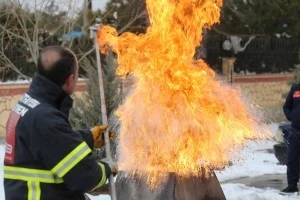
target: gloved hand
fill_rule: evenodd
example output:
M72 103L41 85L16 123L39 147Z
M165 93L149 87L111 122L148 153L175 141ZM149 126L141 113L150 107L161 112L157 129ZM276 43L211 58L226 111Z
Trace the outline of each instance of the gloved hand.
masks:
M111 170L111 173L115 176L117 175L118 171L118 167L117 162L114 161L107 158L104 158L99 161L105 163L110 167Z
M94 147L96 148L100 148L104 146L105 145L104 134L105 131L108 127L108 125L103 125L101 126L96 126L91 129L92 135L93 135L94 143ZM115 135L115 133L114 132L110 132L109 134L109 138L111 142L112 141Z

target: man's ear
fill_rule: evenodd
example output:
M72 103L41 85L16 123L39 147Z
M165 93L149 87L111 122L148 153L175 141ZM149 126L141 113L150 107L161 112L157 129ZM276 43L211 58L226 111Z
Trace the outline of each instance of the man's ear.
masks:
M71 94L71 90L72 90L75 79L75 77L72 73L71 75L69 75L65 82L65 83L62 88L63 88L64 91L69 94L70 92Z
M65 84L68 86L72 85L75 80L75 78L74 74L70 74L72 75L69 75L67 79Z

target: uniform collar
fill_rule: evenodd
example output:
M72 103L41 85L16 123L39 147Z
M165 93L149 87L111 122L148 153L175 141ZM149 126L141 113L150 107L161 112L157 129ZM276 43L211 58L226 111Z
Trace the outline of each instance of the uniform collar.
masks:
M66 111L69 112L69 110L72 106L73 105L73 101L71 97L63 91L63 89L59 86L50 80L43 76L36 72L33 78L29 89L29 93L33 93L37 95L43 99L45 101L51 104L56 106L59 109L65 113Z

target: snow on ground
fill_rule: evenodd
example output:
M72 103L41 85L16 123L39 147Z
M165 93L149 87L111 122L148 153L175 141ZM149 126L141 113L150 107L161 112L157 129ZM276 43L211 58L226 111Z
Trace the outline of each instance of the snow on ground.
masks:
M283 174L286 170L286 166L277 165L278 161L273 153L268 153L268 150L273 149L274 141L261 141L255 142L251 141L247 143L246 147L235 155L235 159L233 161L233 165L221 171L216 171L216 174L220 182L222 182L238 178L247 177L251 177L258 176L266 174ZM278 124L270 124L269 127L270 131L274 136L278 129Z
M8 80L10 81L2 82L0 80L0 85L12 85L23 84L27 84L31 82L27 80L18 80L14 81Z
M285 196L279 195L279 190L273 189L271 188L263 189L252 187L247 186L243 184L237 183L222 183L222 182L238 178L245 177L252 177L267 174L286 174L286 167L284 166L277 165L278 162L273 153L269 153L267 150L273 148L274 141L268 141L266 142L248 142L246 147L242 150L240 156L241 160L234 161L232 166L228 167L224 170L215 172L221 184L222 188L227 199L228 200L268 200L272 199L277 200L289 200L300 199L300 196ZM0 200L4 199L3 180L3 165L4 149L4 145L0 145ZM93 200L110 200L110 196L106 195L94 196L88 195ZM270 127L275 130L277 127Z
M277 200L283 200L287 199L291 200L296 199L300 199L300 196L283 196L279 194L280 191L275 189L269 188L259 189L261 188L250 187L243 184L235 183L222 183L222 182L238 178L247 177L253 177L262 175L267 174L286 174L286 166L278 165L278 161L273 153L268 153L267 149L272 149L275 142L267 141L269 142L249 142L246 148L242 150L240 157L244 160L233 162L232 166L228 167L223 171L217 171L216 174L218 178L221 183L221 186L225 195L228 200L268 200L272 199Z
M246 147L242 150L238 160L233 161L233 165L227 168L223 171L217 171L216 174L220 182L234 179L244 177L251 177L258 176L266 174L280 174L285 173L287 166L277 165L278 161L273 153L268 153L266 149L273 149L274 141L265 141L263 142L248 142Z
M89 196L91 200L110 200L111 199L109 195L105 195L95 196L87 195Z
M30 80L9 80L4 82L0 81L0 85L16 85L23 84L27 84L31 83L32 78L28 79ZM83 78L78 78L78 81L81 82L88 80L89 79Z

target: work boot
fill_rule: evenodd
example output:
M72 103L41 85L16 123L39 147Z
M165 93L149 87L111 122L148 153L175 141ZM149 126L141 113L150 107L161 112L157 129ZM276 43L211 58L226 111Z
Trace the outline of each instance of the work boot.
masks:
M280 194L287 195L295 193L298 193L298 188L294 186L289 186L285 188L286 189L281 190Z

